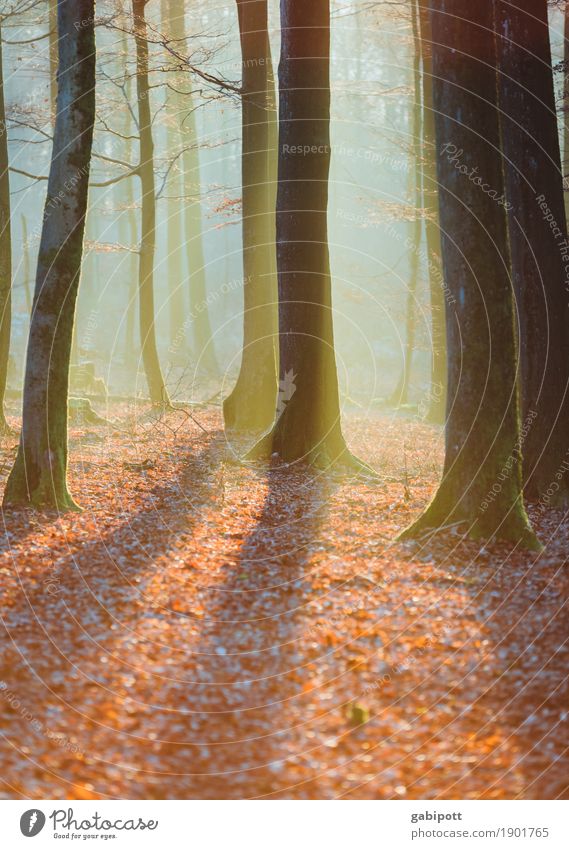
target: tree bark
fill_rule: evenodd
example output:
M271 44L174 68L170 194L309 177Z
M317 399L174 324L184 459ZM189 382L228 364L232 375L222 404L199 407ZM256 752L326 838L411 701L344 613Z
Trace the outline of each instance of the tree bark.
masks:
M274 453L287 462L302 461L326 468L337 461L352 462L341 431L337 373L334 346L327 222L328 186L330 163L330 12L328 0L315 0L307 5L291 0L281 0L281 56L279 68L279 162L277 208L277 258L279 299L280 389L276 424L251 452L252 457Z
M274 99L270 92L272 85L267 0L237 0L242 58L242 197L244 312L242 361L236 385L223 404L225 425L228 430L265 432L274 422L277 396L278 329L275 230L275 219L271 138L271 104Z
M67 486L67 429L69 365L76 300L81 267L95 109L95 67L94 0L58 0L59 61L57 110L52 157L39 253L27 355L23 405L23 421L17 457L7 482L3 505L32 504L39 507L55 507L61 510L77 508Z
M549 505L569 505L569 297L569 254L557 120L546 0L519 0L515 5L496 0L496 22L498 37L499 95L505 168L506 194L510 206L509 221L513 279L518 309L522 420L531 422L523 443L523 477L525 498L537 501L545 497Z
M140 156L139 171L141 183L141 236L139 254L139 318L142 356L151 402L155 405L165 407L171 405L161 369L156 341L154 294L154 267L156 228L156 208L154 166L154 147L152 130L148 70L148 54L147 25L145 15L146 0L133 0L134 33L136 49L137 89L138 117L140 142Z
M440 194L440 214L445 282L455 302L447 310L448 366L449 390L443 478L434 499L418 521L401 536L406 539L455 522L463 523L465 533L473 537L497 537L538 546L523 508L514 319L507 227L496 86L496 46L492 4L474 4L467 0L432 0L434 99Z
M425 228L431 314L431 373L430 390L427 420L436 424L444 424L447 391L445 304L444 280L442 271L436 159L435 116L433 105L433 67L431 26L429 10L430 0L418 0L422 66L422 132L423 138L422 161L423 208L425 212Z
M5 433L9 431L5 416L4 408L8 369L11 330L12 296L12 254L11 209L9 169L9 158L6 115L5 106L2 43L2 34L0 29L0 433Z

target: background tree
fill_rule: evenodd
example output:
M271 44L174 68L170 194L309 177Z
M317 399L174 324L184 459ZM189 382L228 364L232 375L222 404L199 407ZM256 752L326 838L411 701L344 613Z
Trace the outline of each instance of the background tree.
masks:
M242 59L242 195L244 324L242 361L236 385L224 402L223 407L226 428L243 431L265 431L273 424L276 407L278 343L277 290L275 259L274 166L276 152L272 146L271 125L273 121L274 88L268 28L268 10L266 0L237 0Z
M435 128L435 115L433 107L433 70L431 24L429 7L431 0L418 0L420 42L421 46L422 78L422 204L425 216L425 230L427 251L431 316L431 375L428 420L438 424L444 423L445 417L447 386L445 308L445 297L441 259L441 244L439 220Z
M156 196L154 166L154 147L150 101L147 26L145 15L146 0L133 0L132 4L136 58L137 102L140 145L140 160L138 168L141 186L141 234L139 252L139 317L142 357L151 400L154 405L168 406L170 402L160 364L156 341L154 294L154 270L156 227Z
M11 210L8 137L4 90L3 54L2 45L2 28L0 22L0 433L6 433L9 429L5 418L4 405L7 382L11 329L12 256Z
M59 61L57 113L28 344L24 390L22 428L17 456L6 485L4 505L32 504L67 509L76 507L67 486L67 431L69 366L76 298L81 268L95 110L95 69L94 0L58 0Z
M524 510L521 486L521 464L514 317L505 207L502 199L504 186L496 87L496 45L492 5L456 0L450 14L445 0L434 0L432 8L434 100L440 194L440 215L445 282L455 299L453 309L447 309L448 369L448 410L443 478L433 500L421 517L402 536L413 537L427 530L462 521L468 535L519 540L530 546L537 544Z
M523 457L524 493L527 499L539 500L555 482L558 487L549 502L565 506L569 503L569 475L562 462L567 459L569 423L569 277L565 272L569 265L561 160L556 111L547 8L547 0L519 0L514 5L496 0L499 68L499 100L505 168L506 192L509 203L509 226L513 280L516 294L521 370L521 403L522 421L531 423L524 438Z

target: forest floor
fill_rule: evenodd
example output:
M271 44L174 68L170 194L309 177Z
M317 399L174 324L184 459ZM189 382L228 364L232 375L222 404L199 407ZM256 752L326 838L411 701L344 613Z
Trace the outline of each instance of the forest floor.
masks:
M442 454L441 431L414 418L382 414L349 416L344 427L351 449L379 471L379 480L346 479L276 468L270 471L237 465L226 443L218 409L194 411L205 432L181 412L159 421L141 417L134 426L126 407L112 410L121 428L73 428L71 435L71 487L85 512L61 516L25 511L4 513L0 552L0 610L4 629L0 665L0 796L58 799L137 798L569 798L569 628L567 624L569 523L560 513L535 518L546 551L538 555L495 544L481 547L451 532L419 544L396 544L395 535L422 509L436 485ZM17 439L11 437L2 449L5 478Z

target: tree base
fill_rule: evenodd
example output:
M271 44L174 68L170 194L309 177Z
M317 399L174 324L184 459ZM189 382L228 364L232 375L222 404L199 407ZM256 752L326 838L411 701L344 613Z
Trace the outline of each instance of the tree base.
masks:
M541 551L543 547L530 525L522 505L512 507L509 515L498 521L496 517L486 519L476 515L467 515L457 511L450 512L437 503L437 495L435 498L418 519L397 536L397 541L402 542L415 540L445 532L451 528L459 527L463 528L463 536L472 540L492 540L516 543L527 550Z

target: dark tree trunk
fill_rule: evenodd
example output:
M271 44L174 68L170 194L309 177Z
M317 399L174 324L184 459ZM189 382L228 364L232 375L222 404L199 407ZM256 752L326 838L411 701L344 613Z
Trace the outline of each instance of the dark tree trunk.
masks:
M468 0L432 0L434 94L444 278L454 303L447 308L449 390L443 479L430 506L402 538L417 536L428 529L462 521L465 532L474 537L497 537L537 545L526 516L522 500L515 334L506 215L503 197L504 186L496 92L496 48L492 4L475 4Z
M69 364L77 293L81 268L95 108L95 69L94 0L59 0L58 9L59 60L57 110L52 157L40 246L28 346L24 389L22 429L17 457L6 486L4 505L30 504L67 509L76 507L67 487L67 429Z
M564 87L563 96L564 109L563 116L563 182L566 220L569 220L569 193L566 188L569 184L569 2L566 2L564 16L564 35L563 68Z
M6 117L4 95L3 59L2 50L2 34L0 30L0 126L3 130L0 134L0 433L8 431L4 410L5 393L7 381L11 328L12 270L11 204L10 197L9 159Z
M149 81L148 76L148 46L145 13L146 0L133 0L134 31L136 50L138 117L140 140L140 155L139 172L141 180L141 236L139 254L139 318L142 356L151 402L155 405L166 407L170 405L170 401L161 370L156 341L154 294L154 268L156 225L156 208L154 166L154 149L151 118Z
M431 382L427 419L436 424L444 424L445 417L447 386L445 307L445 293L441 257L441 245L439 219L435 130L435 114L433 108L433 69L431 27L429 8L430 0L418 0L422 66L422 123L423 145L422 154L423 182L423 207L425 211L425 227L431 313Z
M314 0L309 4L301 4L293 0L281 0L282 43L279 71L279 161L277 211L277 254L279 301L280 374L281 386L274 429L250 452L252 457L274 453L287 461L304 461L326 467L338 460L351 461L341 430L337 373L334 347L327 223L328 183L330 163L330 13L328 0Z
M520 0L514 5L496 0L498 42L499 90L507 199L510 205L509 218L513 278L518 308L522 421L527 424L523 447L523 476L525 498L533 500L547 498L547 503L567 506L569 501L569 245L567 238L560 154L546 0Z
M270 53L267 0L237 0L242 58L242 194L244 323L242 361L236 385L223 406L226 429L240 431L265 431L272 425L276 409L277 385L278 329L274 198L271 143L271 98L269 90L273 83L270 74Z

